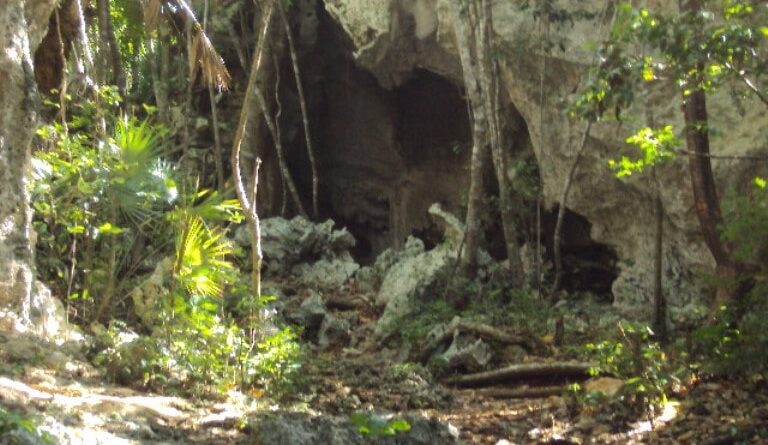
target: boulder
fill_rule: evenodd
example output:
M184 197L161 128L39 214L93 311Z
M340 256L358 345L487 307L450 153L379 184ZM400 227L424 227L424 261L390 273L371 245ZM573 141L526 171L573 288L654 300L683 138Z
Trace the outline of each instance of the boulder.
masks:
M336 258L330 259L321 259L313 263L301 263L293 267L290 274L295 277L300 284L310 287L317 287L327 289L335 289L340 287L349 280L360 267L347 251L344 254Z
M327 315L327 311L322 297L318 293L313 293L310 297L304 300L296 311L285 315L287 319L304 327L304 333L307 338L314 338L319 331L321 326Z
M386 275L376 298L376 305L385 307L384 311L378 322L374 332L375 338L380 341L386 340L395 332L399 321L412 313L423 299L428 288L447 273L450 266L454 264L456 257L456 250L446 243L434 249L406 259L391 267Z
M466 336L456 335L451 344L446 351L438 356L438 360L450 370L463 370L469 372L477 372L483 370L489 364L492 357L490 347L484 341Z
M387 249L378 255L373 265L360 268L355 274L354 279L358 290L365 292L377 292L390 268L399 262L416 256L423 253L425 249L424 243L420 239L413 236L409 236L406 241L405 246L401 249Z
M131 291L130 295L134 304L134 309L137 315L146 328L152 328L157 325L159 312L158 311L158 300L167 295L172 285L172 279L173 259L169 257L159 262L150 276L138 286Z

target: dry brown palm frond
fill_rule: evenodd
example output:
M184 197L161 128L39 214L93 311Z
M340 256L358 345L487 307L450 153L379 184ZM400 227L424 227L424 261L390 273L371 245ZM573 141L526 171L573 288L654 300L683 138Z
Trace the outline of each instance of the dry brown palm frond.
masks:
M205 82L220 89L228 89L231 78L222 58L215 49L196 17L194 12L185 0L147 0L144 7L144 18L147 29L151 31L159 26L161 17L165 15L163 9L168 4L172 8L183 12L184 19L191 28L194 35L191 50L190 58L193 62L190 67L190 77L193 82L199 68L202 72L202 76Z
M220 89L227 89L231 78L222 58L215 49L209 39L195 15L194 12L185 0L173 0L176 5L184 12L185 18L191 25L194 35L191 49L190 60L195 62L190 68L191 70L190 77L193 82L199 66L205 82Z
M145 3L144 10L144 21L147 28L150 32L156 29L159 23L162 12L163 0L149 0Z
M197 70L197 66L199 66L203 79L207 84L212 85L220 89L228 89L231 78L222 58L217 52L201 27L196 26L195 34L192 46L191 60L195 61L195 68L191 74L191 78L194 80Z

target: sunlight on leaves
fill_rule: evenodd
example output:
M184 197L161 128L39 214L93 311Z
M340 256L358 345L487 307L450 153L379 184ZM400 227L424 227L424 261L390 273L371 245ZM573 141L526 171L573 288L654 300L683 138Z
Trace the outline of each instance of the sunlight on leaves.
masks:
M618 178L629 176L636 172L640 172L647 167L655 165L660 162L673 158L675 149L681 145L681 141L673 134L673 126L669 125L659 129L653 129L648 127L640 129L636 134L627 138L626 142L637 147L642 152L643 156L633 160L626 156L622 156L620 160L608 160L609 168L615 171Z

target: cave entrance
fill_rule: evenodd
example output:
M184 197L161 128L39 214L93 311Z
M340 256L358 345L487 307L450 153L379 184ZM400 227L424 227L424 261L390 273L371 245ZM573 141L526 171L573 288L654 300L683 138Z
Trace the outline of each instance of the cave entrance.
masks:
M612 286L619 273L617 265L618 257L615 251L608 245L596 242L591 238L590 233L592 225L587 218L567 208L565 209L561 239L563 244L561 248L563 267L562 288L570 293L583 292L589 292L594 294L602 301L613 302ZM543 215L543 222L546 235L545 242L548 254L548 260L555 261L552 257L554 231L559 206L555 207Z

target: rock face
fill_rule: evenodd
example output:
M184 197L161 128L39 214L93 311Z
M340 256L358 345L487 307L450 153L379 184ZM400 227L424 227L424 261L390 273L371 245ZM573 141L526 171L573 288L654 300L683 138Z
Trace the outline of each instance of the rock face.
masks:
M551 39L563 45L547 54L542 53L540 29L530 10L523 10L520 1L494 1L494 26L500 37L503 101L521 117L531 141L516 141L531 146L539 169L546 205L554 206L559 198L583 130L583 123L569 121L561 109L582 81L593 57L584 47L599 40L607 31L610 14L605 11L605 1L590 0L582 2L558 1L558 7L573 12L578 8L591 14L591 18L575 18L572 25L551 25ZM618 258L618 276L611 286L615 304L625 310L649 307L652 291L654 217L653 204L654 188L648 174L640 174L619 182L606 167L606 160L619 157L625 148L624 139L643 123L637 120L623 123L602 122L594 126L576 173L567 205L568 209L586 218L591 224L590 235L593 240L611 247ZM397 91L425 71L461 86L461 72L453 31L453 17L448 0L325 0L325 9L341 27L351 43L355 67L374 77L380 88ZM694 275L712 272L714 263L699 234L686 159L680 158L658 168L665 214L664 263L664 290L674 308L703 302L706 296L694 283ZM759 150L764 140L766 114L763 106L745 106L745 115L739 115L727 95L718 93L709 98L711 126L728 129L727 138L712 138L712 151L721 154L745 154ZM657 122L670 122L680 134L683 128L679 113L679 99L674 91L660 87L649 96ZM745 161L715 162L715 172L721 191L743 186L758 170ZM650 8L674 9L673 2L649 1ZM642 110L629 110L628 116L643 116ZM443 180L434 176L435 184Z
M36 120L35 104L38 100L32 64L32 55L42 38L55 2L54 0L16 0L3 3L0 9L0 81L0 185L0 287L0 309L8 308L19 314L22 322L31 323L31 319L34 272L29 194L27 187L29 179L32 135Z

